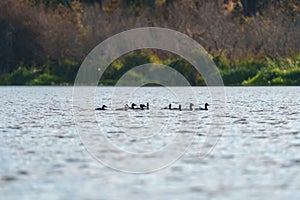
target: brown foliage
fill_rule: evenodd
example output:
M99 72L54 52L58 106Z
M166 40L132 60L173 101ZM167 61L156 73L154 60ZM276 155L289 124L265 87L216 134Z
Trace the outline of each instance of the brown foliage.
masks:
M170 28L185 33L196 40L212 54L225 56L229 59L242 59L249 58L253 59L268 56L287 56L299 53L300 11L299 0L273 0L255 1L253 5L248 3L251 1L225 0L188 0L184 1L174 0L156 0L151 3L144 1L116 0L110 1L106 0L68 1L68 4L56 3L49 7L41 1L37 5L36 0L7 0L0 2L0 72L7 72L21 64L27 66L44 64L47 60L58 62L65 60L81 61L88 52L103 40L121 31L137 27L150 26L156 26ZM134 4L131 2L139 2Z

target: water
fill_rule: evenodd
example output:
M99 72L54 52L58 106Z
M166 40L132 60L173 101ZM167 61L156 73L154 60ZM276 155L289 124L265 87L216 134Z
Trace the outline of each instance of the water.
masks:
M160 103L165 104L170 98L174 105L179 102L170 94L164 94L160 102L161 95L157 88L147 88L148 92L143 97L142 101L152 100L150 110L144 113L131 111L128 116L124 111L107 111L106 115L101 112L95 113L97 124L110 137L114 139L124 150L142 152L162 148L164 144L173 140L176 129L173 124L196 120L194 116L199 116L200 123L190 127L179 125L187 130L177 133L185 135L195 134L195 140L184 155L171 165L152 173L144 174L133 174L123 173L100 164L86 151L86 147L78 137L72 115L72 87L1 87L0 128L0 199L163 199L265 199L299 199L300 195L300 125L299 121L300 117L300 87L226 87L226 113L217 117L224 119L222 135L217 132L210 135L209 128L214 123L212 113L217 110L218 104L209 100L211 111L198 113L186 111L181 113L161 110L154 112L154 108L158 108ZM166 131L159 135L153 140L141 143L136 140L130 140L123 134L135 129L139 130L147 136L149 128L153 128L152 124L166 124ZM128 162L128 158L121 153L116 156L96 141L90 144L96 156L102 156L112 164ZM112 87L99 90L95 101L109 101L105 94L110 94ZM200 97L199 103L203 103L210 98L206 88L195 88ZM125 131L115 130L116 125L114 121L110 121L109 114L121 121L129 122L120 125ZM215 141L218 141L209 154L203 157L198 152L210 150ZM143 161L145 166L151 166L151 156L148 161ZM143 126L137 126L131 119L140 121ZM171 148L175 151L182 148L179 146ZM117 105L123 107L121 100ZM159 121L154 120L160 116ZM133 95L132 99L138 98Z

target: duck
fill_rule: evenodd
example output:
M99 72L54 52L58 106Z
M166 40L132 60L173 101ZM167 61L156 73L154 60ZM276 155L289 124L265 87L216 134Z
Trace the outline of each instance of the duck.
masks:
M135 109L145 110L143 109L147 107L145 104L140 104L140 107L138 108Z
M167 110L165 109L172 110L177 110L181 111L182 109L181 108L181 104L179 104L178 108L172 108L172 105L170 104L169 103L168 107L161 108L163 109Z
M193 106L195 105L192 103L190 103L189 106L188 110L186 107L186 109L182 109L182 111L194 111L195 110Z
M133 104L132 102L131 107L128 108L130 109L136 109L135 106L137 106L134 102Z
M171 108L171 110L177 110L181 111L182 109L181 108L181 104L179 104L178 108Z
M140 104L139 107L135 107L138 106L134 103L132 103L130 108L129 106L128 109L137 110L144 110L144 108L148 107L144 104ZM148 106L149 108L149 105Z
M145 104L141 104L140 107L142 110L145 108L148 110L149 110L149 103L147 102L145 106ZM143 108L142 109L142 107L143 107Z
M192 103L190 103L189 108L190 111L194 111L194 107L193 109L194 104Z
M95 109L96 110L106 110L107 106L105 105L101 105L103 106Z
M169 104L168 107L161 108L163 109L167 109L171 110L172 108L171 104Z
M204 106L204 108L200 107L195 109L196 110L206 110L207 112L209 104L207 103L205 103Z
M145 110L145 107L148 111L149 109L149 104L147 101L146 105L144 104L140 104L139 107L135 108L132 109L142 110Z

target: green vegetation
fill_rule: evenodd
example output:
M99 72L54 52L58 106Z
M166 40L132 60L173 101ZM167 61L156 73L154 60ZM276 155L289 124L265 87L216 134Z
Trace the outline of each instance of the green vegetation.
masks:
M217 65L225 85L236 86L242 85L247 86L270 85L274 86L281 85L300 85L300 55L292 59L289 58L275 59L266 58L259 62L251 60L249 61L238 61L231 63L227 60L218 56L213 59ZM57 67L48 64L40 68L32 68L28 69L24 67L20 67L12 72L5 74L0 77L0 84L5 85L73 85L77 71L80 65L70 61L64 61ZM205 85L205 82L199 73L187 62L180 58L176 58L166 60L162 60L152 54L153 55L140 54L132 52L124 56L112 63L104 73L99 83L101 85L115 85L121 76L128 71L136 66L148 63L158 63L170 66L178 71L185 76L192 86L201 86ZM135 74L132 79L143 80L143 76L139 74Z
M255 76L249 78L249 79L242 82L242 85L296 85L300 85L300 56L299 56L294 59L287 59L289 58L277 60L268 59L263 63L265 67L260 69L256 74Z
M80 65L77 63L66 60L58 65L50 65L49 62L41 67L34 67L28 68L21 66L9 73L4 74L0 76L0 85L71 85L74 81L78 70Z
M0 1L0 85L72 85L81 62L90 51L103 40L121 31L136 27L153 26L170 28L186 34L196 40L209 52L219 69L225 85L300 85L300 48L300 0L217 0L213 1L201 0L151 0L147 1L137 0L10 0ZM125 73L132 68L139 65L153 62L168 65L183 74L192 85L205 85L203 78L188 62L174 55L170 55L163 52L142 50L130 53L116 60L105 72L99 84L112 85ZM143 76L135 75L134 79L143 80Z

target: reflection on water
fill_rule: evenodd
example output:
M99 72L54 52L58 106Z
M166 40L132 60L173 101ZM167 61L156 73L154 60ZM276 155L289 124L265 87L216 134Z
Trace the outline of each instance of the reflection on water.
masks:
M267 199L271 196L277 199L298 199L300 192L299 172L300 168L300 116L299 87L244 87L226 88L226 113L217 117L225 120L222 133L209 134L208 127L212 127L211 113L217 107L218 103L207 101L211 104L209 112L204 112L199 115L188 111L181 113L155 109L167 106L168 101L179 104L173 96L164 96L161 103L160 97L155 98L156 88L148 88L150 96L143 95L142 103L150 100L151 110L143 113L131 111L125 115L124 111L107 111L106 115L100 112L95 113L96 121L87 121L87 127L93 123L100 124L99 130L103 130L109 139L113 139L116 145L128 151L146 152L162 148L178 134L196 134L193 143L183 157L166 168L150 174L124 174L106 167L91 157L78 137L72 116L72 87L1 87L0 128L0 195L6 199L124 199L139 199L152 197L156 199L206 199L210 198L225 199L239 199L247 197L258 199ZM96 134L91 142L97 146L97 152L111 160L126 162L126 156L120 155L113 157L111 152L100 146ZM161 129L154 129L155 139L149 140L135 137L137 132L131 129L141 129L141 135L146 138L152 136L147 130L152 127L151 123L166 125ZM199 117L200 122L191 127L186 127L180 132L176 132L176 126L195 119L195 115ZM111 92L111 88L106 88L95 99L111 106L106 94ZM205 88L196 88L201 104L210 98ZM211 152L203 158L201 152ZM119 101L116 106L122 107L123 102ZM116 117L116 121L111 121L111 115ZM133 96L131 101L139 101ZM188 100L182 104L187 107ZM214 146L217 138L219 142ZM151 165L150 161L144 165Z

